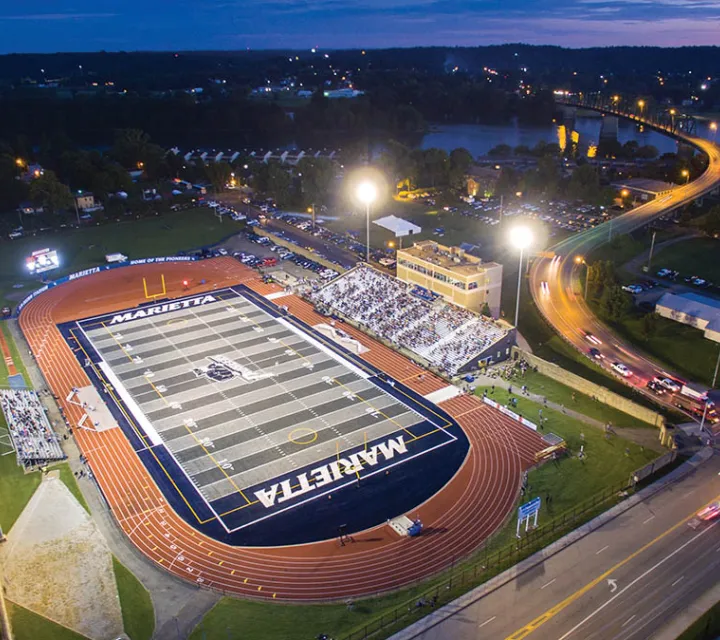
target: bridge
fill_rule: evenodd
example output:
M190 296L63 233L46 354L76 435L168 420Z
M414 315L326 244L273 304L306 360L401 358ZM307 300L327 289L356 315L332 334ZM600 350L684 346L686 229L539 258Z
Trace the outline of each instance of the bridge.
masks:
M657 112L637 113L626 111L618 99L594 96L590 99L564 95L557 100L562 105L592 110L633 121L671 136L699 150L708 157L708 165L703 174L687 184L676 187L668 194L647 203L596 227L574 235L552 247L550 255L556 255L555 259L541 257L535 260L530 273L529 284L535 303L542 314L560 336L582 353L586 353L590 345L586 339L586 333L591 333L602 343L601 350L607 364L617 361L626 364L634 373L634 377L622 379L628 384L644 391L646 382L655 376L660 367L635 346L619 338L593 314L580 293L579 276L584 258L615 235L626 235L643 227L659 217L691 203L705 195L718 192L720 188L720 148L710 141L690 135L684 129L690 126L684 118L674 122L674 115L667 112L666 116Z

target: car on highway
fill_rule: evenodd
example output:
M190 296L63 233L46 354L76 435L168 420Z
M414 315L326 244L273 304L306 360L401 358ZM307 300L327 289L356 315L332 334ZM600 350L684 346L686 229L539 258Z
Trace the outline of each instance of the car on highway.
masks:
M595 359L600 360L604 358L604 356L600 351L600 350L594 347L593 347L588 350L588 352L589 356Z
M658 382L654 380L650 380L646 385L649 390L657 395L663 395L666 393L666 389Z
M712 520L720 516L720 501L714 501L702 510L698 512L697 517L702 520L707 521Z
M590 332L585 331L584 334L584 338L588 341L594 344L598 345L602 345L602 341L600 340L596 337Z
M670 378L664 377L656 377L655 381L670 392L675 393L680 392L682 385L675 381Z
M624 364L620 362L612 362L611 368L622 376L627 378L633 375L631 370Z

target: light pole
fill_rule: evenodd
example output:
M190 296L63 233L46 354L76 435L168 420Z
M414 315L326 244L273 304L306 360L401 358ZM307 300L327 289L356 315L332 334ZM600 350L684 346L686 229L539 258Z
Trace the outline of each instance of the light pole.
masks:
M584 299L587 300L588 294L589 275L590 271L590 266L582 256L575 256L575 263L579 265L585 265L586 269L586 273L584 289Z
M681 171L681 175L686 178L686 180L685 184L689 183L690 172L688 169L684 169Z
M366 205L366 262L370 265L370 210L371 204L377 199L377 188L372 182L364 181L358 185L356 194L359 200Z
M653 230L653 233L651 243L647 266L647 270L648 274L650 272L651 264L654 248L656 236L656 230Z
M719 350L712 382L711 386L711 390L715 388L715 385L717 380L718 370L720 367L720 350ZM709 397L705 403L703 414L701 421L700 427L701 431L702 431L706 417L709 401L710 403Z
M639 100L638 100L637 104L640 110L640 118L642 119L644 111L645 103L645 101L641 99Z
M709 128L712 133L713 142L715 139L718 128L718 124L715 122L711 122L709 126Z
M528 227L520 226L512 229L510 233L510 240L512 245L520 250L519 258L518 279L516 304L515 319L515 327L517 328L519 317L519 307L521 287L521 283L523 268L523 253L525 249L529 247L533 239L531 230Z

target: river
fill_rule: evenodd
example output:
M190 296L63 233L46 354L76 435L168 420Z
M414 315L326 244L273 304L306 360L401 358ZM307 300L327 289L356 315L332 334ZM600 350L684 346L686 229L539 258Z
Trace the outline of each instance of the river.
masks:
M514 124L502 125L431 125L429 132L424 135L418 146L424 149L436 147L448 151L460 147L467 148L473 156L484 156L491 149L500 144L506 144L512 147L525 144L531 148L541 141L552 143L560 143L559 125L553 124L543 127L531 127ZM621 119L618 128L618 139L621 144L634 139L640 145L651 145L656 147L660 153L677 152L678 144L676 140L653 130L639 127L634 123ZM590 145L597 145L601 127L601 117L577 117L576 122L576 129L580 137L580 149L586 151ZM698 123L698 135L712 140L713 135L707 123Z

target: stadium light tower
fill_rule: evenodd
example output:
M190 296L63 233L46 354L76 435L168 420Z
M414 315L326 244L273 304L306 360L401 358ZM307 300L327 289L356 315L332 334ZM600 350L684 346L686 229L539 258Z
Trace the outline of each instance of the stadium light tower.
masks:
M515 327L517 328L519 317L519 306L521 286L523 255L524 250L528 248L532 242L533 238L532 232L527 226L519 226L513 228L510 233L510 241L513 246L520 250L519 259L518 279L516 305L515 322Z
M372 203L377 199L377 188L374 183L366 180L362 182L358 185L356 193L357 197L366 207L366 262L370 264L370 210Z

